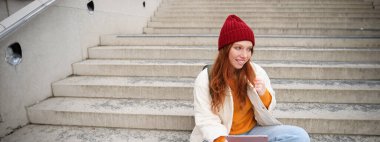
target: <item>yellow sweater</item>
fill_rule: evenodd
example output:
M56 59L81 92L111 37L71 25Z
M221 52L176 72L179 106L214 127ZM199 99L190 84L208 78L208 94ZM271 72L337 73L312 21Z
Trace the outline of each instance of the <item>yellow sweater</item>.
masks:
M233 97L234 105L233 120L231 129L230 134L232 135L236 135L245 133L252 129L256 124L256 119L255 121L253 107L250 101L247 96L245 105L241 108L239 105L238 99L234 96ZM264 105L268 108L271 102L272 97L267 89L266 91L260 98ZM222 136L217 138L214 142L224 142L226 137Z

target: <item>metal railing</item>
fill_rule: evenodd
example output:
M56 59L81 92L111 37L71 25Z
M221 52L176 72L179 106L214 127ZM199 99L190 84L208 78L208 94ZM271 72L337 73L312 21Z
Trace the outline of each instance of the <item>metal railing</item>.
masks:
M30 3L24 7L8 17L4 19L4 20L0 22L0 40L4 38L5 37L24 24L34 16L38 15L40 13L57 0L34 0L34 1Z

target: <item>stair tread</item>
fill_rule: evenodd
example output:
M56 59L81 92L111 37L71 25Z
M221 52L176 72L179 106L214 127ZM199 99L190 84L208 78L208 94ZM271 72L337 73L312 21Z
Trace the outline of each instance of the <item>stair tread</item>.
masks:
M253 58L254 61L269 60L275 61L276 60L308 61L335 61L340 62L344 61L351 62L379 62L380 60L377 56L380 56L380 48L375 47L369 48L345 47L323 47L281 46L277 47L265 46L255 46ZM217 46L100 46L96 47L88 48L89 55L89 59L140 59L144 60L149 59L161 59L165 60L186 59L214 59L217 54ZM177 55L181 54L181 56Z
M274 26L270 25L254 25L252 29L255 30L263 30L267 29L276 30L284 29L289 30L306 30L310 31L315 30L331 30L344 31L342 30L351 31L369 31L369 30L373 31L377 31L380 29L379 25L371 26L364 26L366 25L360 26L346 26L343 24L332 25L330 22L329 24L335 27L327 27L327 24L314 26L314 25L308 26L310 25L295 25L297 24L289 25L278 25ZM163 26L159 25L150 25L146 28L159 29L207 29L212 30L216 29L220 29L220 25L186 25L183 23L179 23L181 24L173 24L171 25L167 24ZM175 22L170 22L173 23ZM337 27L340 26L342 27Z
M380 68L380 62L343 62L323 61L256 61L254 62L264 67L314 67L323 68L323 67L327 68L332 67L355 68ZM179 65L196 66L204 66L204 65L212 63L212 60L194 60L196 59L190 60L128 60L106 59L89 59L74 64L77 65L161 65L159 66L166 65L176 65L181 66Z
M293 30L306 31L323 30L322 31L332 30L341 31L363 31L361 32L370 31L380 31L380 29L379 28L375 28L369 27L371 28L365 28L361 29L361 28L334 28L329 27L325 28L321 28L299 27L286 27L282 28L278 27L255 27L257 28L252 28L252 30L274 30L289 31ZM216 30L220 29L220 27L188 27L182 26L184 27L147 27L146 29L150 28L153 29L191 29Z
M169 12L167 13L174 12L178 13L185 12L196 12L194 13L201 12L211 12L209 13L216 12L228 13L231 12L354 12L361 13L374 12L378 12L380 11L376 9L372 9L360 8L362 9L356 8L341 8L337 9L327 8L301 8L303 7L295 8L287 8L279 7L275 8L261 7L263 8L257 7L259 8L251 9L230 9L226 10L218 9L213 10L205 9L176 9L172 10L164 9L158 9L157 12Z
M256 14L257 13L251 14L240 14L241 16L242 17L246 19L251 18L268 17L272 18L281 17L296 17L300 18L305 17L309 17L322 18L327 17L325 18L332 17L353 18L357 17L360 18L371 18L378 19L380 16L378 13L372 13L356 14L336 13L308 13L304 12L296 13L297 12L290 13L278 12L280 13L270 12L264 12L267 14L263 15L265 14L260 15L260 13ZM199 15L196 15L176 13L177 14L160 14L154 17L157 19L164 18L174 18L181 17L182 19L185 18L197 19L212 18L219 19L227 17L225 15L227 14L205 14L199 13ZM198 16L202 16L203 17L198 17Z
M50 98L29 108L29 110L55 111L70 112L96 113L126 114L131 115L160 115L183 116L193 116L193 108L192 102L188 101L178 100L161 100L139 99L116 99L94 98L81 98L59 97L53 97L55 98Z
M88 85L121 86L154 86L175 87L192 87L193 81L194 83L194 78L181 78L171 77L173 78L167 77L122 77L100 76L72 76L74 77L69 77L54 83L52 84L55 85Z
M164 4L174 5L185 4L223 4L227 3L230 4L234 4L238 5L243 3L244 4L250 3L254 4L258 3L267 4L371 4L371 2L365 1L320 1L322 0L316 1L317 0L311 1L268 1L260 0L262 1L256 0L254 1L241 1L238 3L237 3L234 1L190 1L171 1L170 3L166 2Z
M58 141L62 142L83 141L115 141L138 142L187 142L190 136L191 131L185 131L153 130L124 128L95 127L75 126L42 125L30 124L26 126L11 134L3 138L0 142L47 142ZM365 141L369 142L379 140L380 136L349 135L337 135L315 134L309 134L313 142L340 141L350 142Z
M125 99L83 98L55 97L56 98L51 98L29 108L29 110L40 111L46 111L82 113L105 113L125 115L137 115L182 116L193 116L193 101L173 100L161 100L139 99ZM309 103L278 103L276 108L273 113L278 118L301 119L318 119L341 120L373 120L377 121L380 120L380 105L374 104L331 104Z
M380 105L376 104L375 105L363 104L333 104L311 103L278 103L273 113L275 117L282 118L302 118L325 119L348 120L380 120Z
M157 130L132 129L122 128L108 128L94 127L72 126L43 125L28 125L22 128L18 131L4 138L4 142L50 142L57 141L62 142L85 141L110 142L114 141L139 142L184 142L188 141L190 135L190 131L179 131Z
M176 33L178 34L128 34L108 35L104 35L100 36L103 38L105 37L112 38L140 38L159 38L163 37L172 38L186 38L197 37L201 38L205 37L210 38L216 38L220 35L213 33L208 33L188 34L180 34ZM256 35L255 33L255 38L270 38L277 39L282 38L286 39L291 38L310 39L380 39L380 36L354 36L356 35L350 36L341 36L321 35L260 35Z
M217 47L213 46L98 46L96 47L92 47L88 49L91 50L125 50L129 49L138 50L146 49L159 50L213 50L217 51ZM378 48L353 48L329 47L330 48L322 47L286 47L288 46L280 47L276 47L260 46L256 46L255 45L254 50L259 50L280 51L323 51L327 52L334 51L380 51L380 47Z
M237 3L231 2L185 2L179 3L181 2L174 3L170 3L168 4L164 3L161 5L168 6L196 6L200 5L205 6L224 5L233 6L238 6L257 5L261 5L265 4L272 5L280 6L295 5L319 5L328 5L332 6L337 5L348 5L353 6L357 5L362 6L367 6L373 4L369 2L348 2L350 3L344 2L317 2L313 1L307 2L290 2L292 1L284 2L278 2L274 1L264 2L257 2L253 1L255 2L241 2Z
M195 78L189 78L167 77L121 77L99 76L74 76L63 79L52 84L55 85L88 85L111 86L149 86L153 87L157 86L164 87L193 87L193 85ZM303 80L281 79L270 79L274 89L286 89L284 88L293 89L327 89L350 90L380 90L380 80Z
M342 16L354 15L367 14L375 14L380 12L380 10L376 9L368 8L359 8L341 7L337 8L325 7L272 7L255 7L251 10L243 9L234 9L231 7L223 7L226 9L218 8L221 6L213 7L202 7L196 10L195 9L197 8L179 6L175 6L171 7L166 7L162 9L158 9L155 14L160 18L161 14L176 15L189 14L192 10L196 14L208 14L205 16L217 16L217 18L222 17L223 14L228 14L228 12L242 15L242 17L249 16L256 16L254 15L263 16L260 14L275 14L286 15L291 13L303 15L312 14L320 14L320 16L327 16L328 13L341 15ZM243 15L251 13L253 15ZM212 10L208 8L216 8ZM376 17L378 16L372 15ZM299 15L294 15L297 16Z
M301 80L281 79L272 79L271 82L273 86L273 88L284 89L325 89L350 90L380 90L380 81L378 80Z
M306 8L304 7L311 8L348 8L346 7L353 8L372 8L372 5L368 3L369 4L320 4L316 3L312 5L303 3L299 4L295 3L286 4L282 3L271 4L265 3L257 3L254 5L185 5L187 4L181 5L164 5L160 8L176 9L187 8L195 8L199 9L206 8L213 8L217 7L224 8L247 8L266 7L271 7L278 8L276 7L289 8L297 8L301 7Z
M322 35L317 36L315 35L287 35L272 34L268 35L254 35L257 42L257 46L292 46L315 47L355 47L380 48L380 36L368 35L357 35L353 34L347 35ZM217 46L218 40L218 34L202 34L196 33L198 34L136 34L102 35L100 38L100 45L156 45L160 45L171 46L175 45L180 46L187 45L198 46L213 45Z

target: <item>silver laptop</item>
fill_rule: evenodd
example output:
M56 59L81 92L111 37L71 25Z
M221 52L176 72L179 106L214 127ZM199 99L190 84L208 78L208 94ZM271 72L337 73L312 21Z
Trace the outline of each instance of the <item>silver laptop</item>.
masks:
M268 136L266 135L231 135L226 137L228 142L268 142Z

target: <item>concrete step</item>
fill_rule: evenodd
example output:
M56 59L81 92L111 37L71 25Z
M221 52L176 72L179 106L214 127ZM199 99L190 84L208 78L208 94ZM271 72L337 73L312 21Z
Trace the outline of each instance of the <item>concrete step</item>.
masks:
M211 64L213 60L86 60L73 64L73 73L76 75L85 75L130 76L139 76L182 77L196 77L201 69L207 64ZM265 69L271 78L282 78L305 79L376 79L380 79L380 63L370 63L372 62L364 63L334 62L321 62L303 61L305 62L297 61L255 61Z
M212 8L221 9L227 8L246 9L250 9L267 7L272 8L270 7L278 8L276 7L289 8L362 8L373 9L373 5L371 4L301 4L293 3L289 4L281 3L270 4L266 3L255 3L257 4L243 5L238 4L230 5L217 5L219 4L211 5L192 4L190 5L175 5L163 4L158 8L173 9L190 9L194 8L201 9L214 9Z
M345 4L353 4L372 3L361 0L312 0L314 1L306 0L240 0L239 3L280 3L307 3L307 4L311 3L330 4L328 3ZM185 0L163 0L162 3L164 4L168 3L172 4L181 3L204 3L236 3L236 1L230 0L206 0L208 1L200 0L187 1Z
M110 128L94 127L72 126L43 125L38 125L32 124L33 125L28 125L20 129L8 136L1 140L1 142L49 142L56 141L63 142L84 141L111 142L115 141L134 142L189 142L189 139L191 131L178 131L156 130L133 129L119 128ZM335 141L356 142L360 141L363 142L376 142L376 140L380 139L380 136L351 135L337 135L315 134L310 134L311 142L324 142L328 141L330 142Z
M325 12L346 13L378 13L380 10L375 9L361 8L301 8L303 7L297 8L289 8L277 7L273 8L269 7L258 7L254 9L203 9L163 9L161 8L157 9L157 12L168 13L192 13L190 12L199 13L205 13L203 12L212 13L231 13L250 12Z
M56 82L52 84L53 92L53 96L68 97L79 97L112 98L131 98L154 99L193 100L193 83L195 78L160 77L121 77L99 76L73 76ZM299 80L277 79L271 79L272 86L276 93L276 100L279 102L305 102L328 103L353 103L376 104L380 103L380 81L358 80Z
M112 128L94 127L72 126L45 125L39 125L31 124L33 125L28 125L22 128L9 136L5 137L1 142L122 142L120 141L127 142L189 142L190 131L179 131L157 130L132 129L120 128Z
M269 2L267 1L271 2L273 1L274 2L308 2L311 0L240 0L240 2L260 2L264 1ZM363 0L314 0L312 1L319 2L363 2ZM168 2L172 3L173 2L189 2L186 0L164 0L161 2L165 3ZM207 2L235 2L237 1L231 0L207 0ZM206 2L203 0L194 0L190 2Z
M166 100L127 99L104 99L82 98L67 98L55 97L44 101L27 109L31 123L40 124L67 125L88 126L134 128L172 130L192 130L194 126L193 109L192 101ZM335 134L352 134L379 135L380 131L377 127L380 122L380 105L343 104L329 104L307 103L278 103L277 108L273 113L279 120L285 124L297 125L303 127L310 133Z
M285 124L300 126L306 130L310 133L337 134L355 134L376 135L380 135L380 130L377 126L380 122L379 120L380 116L380 105L372 105L360 104L356 105L348 104L330 104L308 103L278 103L274 112L273 113L275 117L279 118L280 121Z
M333 36L380 36L380 30L376 29L341 29L319 28L266 28L254 28L252 29L256 34L263 35L310 35ZM144 28L144 33L147 34L201 34L199 33L206 34L217 34L220 32L220 28L182 28L184 27L178 28L153 28L147 27L149 28Z
M263 35L255 34L255 46L260 46L283 47L285 46L290 47L314 47L331 48L335 47L354 48L380 48L380 37L355 37L347 36L343 37L335 36L292 36L280 35L282 36L274 35ZM131 45L154 46L215 46L216 48L218 41L218 35L216 34L150 34L152 35L146 34L148 35L105 35L101 36L100 40L100 45L109 46Z
M380 18L380 14L378 12L370 13L357 13L353 12L347 13L325 12L251 12L249 13L235 13L239 15L237 16L249 18L268 17L357 17ZM179 17L190 18L194 19L199 17L206 18L225 18L229 14L223 13L179 13L181 12L176 13L170 12L172 13L164 13L156 12L154 16L156 18L160 18Z
M320 134L310 134L311 142L344 142L375 142L379 140L380 138L380 136L376 136L360 135L338 135Z
M271 79L272 86L276 92L276 99L280 102L305 102L328 103L346 103L351 104L355 103L372 104L380 104L380 96L379 92L380 88L380 81L360 80L304 80L282 79Z
M166 2L164 1L160 4L163 5L170 5L174 6L183 5L243 5L262 4L308 4L318 4L339 5L343 4L350 5L371 5L372 3L368 1L281 1L283 0L275 1L268 1L263 0L259 1L238 1L240 2L232 1L176 1Z
M277 23L286 22L306 22L313 23L311 22L322 23L347 23L351 22L356 23L380 23L380 19L378 18L354 17L249 17L251 18L242 17L243 20L248 23L257 22L279 22ZM186 22L191 23L202 22L219 23L222 25L226 18L228 14L227 14L223 17L206 18L200 17L195 18L181 17L173 17L161 18L153 17L152 16L151 21L156 22Z
M54 97L28 108L28 113L30 122L36 124L72 125L81 126L115 127L122 128L154 129L171 130L190 130L194 128L193 109L192 101L168 100L131 99L114 99L76 98Z
M164 76L171 77L195 77L199 72L203 66L211 61L205 61L175 60L86 60L73 64L73 74L78 75L91 75L114 76L155 76L166 77Z
M380 48L328 48L306 47L265 47L255 46L254 51L253 60L278 60L301 61L345 61L354 62L373 61L380 62ZM180 59L214 59L217 54L217 48L212 46L99 46L99 47L88 48L89 58L92 59L157 59L161 60L163 59L167 60Z
M267 22L249 22L251 23L246 23L251 26L250 27L254 29L265 28L299 28L304 29L302 28L323 29L350 29L371 30L380 30L380 23L363 23L359 22L355 23L326 23L304 22L285 22L281 23ZM148 28L219 28L219 29L223 26L219 23L201 22L194 23L196 22L194 22L190 23L186 22L148 22Z
M52 84L53 92L54 96L78 97L82 97L111 98L134 98L157 99L163 99L186 100L192 100L192 94L194 78L160 77L121 77L99 76L73 76L56 82Z

